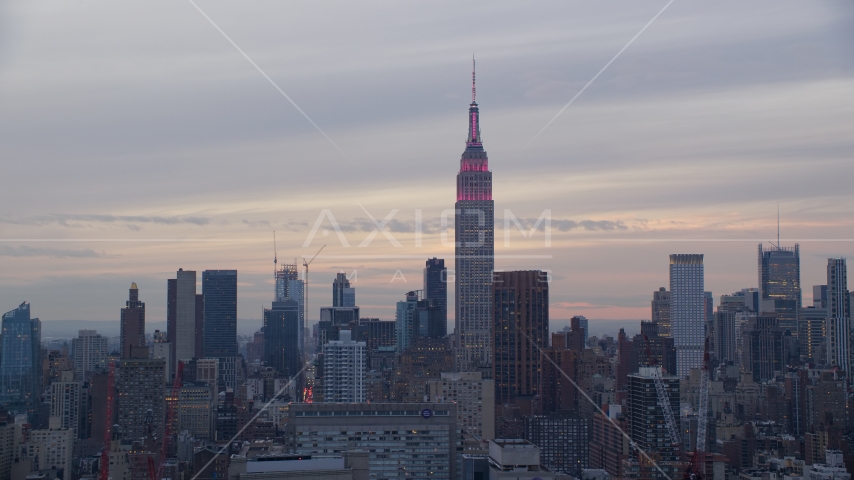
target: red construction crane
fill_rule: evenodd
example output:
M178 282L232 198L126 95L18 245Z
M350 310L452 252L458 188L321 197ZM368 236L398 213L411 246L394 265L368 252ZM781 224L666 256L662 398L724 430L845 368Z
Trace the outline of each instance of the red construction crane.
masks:
M113 414L114 391L115 375L115 363L110 361L107 385L107 399L104 436L104 444L101 456L100 467L100 480L108 480L109 476L109 453L111 449Z
M167 416L163 438L161 444L161 450L159 462L158 476L162 479L165 463L170 451L169 447L172 437L172 427L179 402L180 389L182 385L182 379L184 363L179 360L171 394L171 404L167 405Z
M153 457L149 455L147 458L148 472L149 476L149 480L156 480L157 475Z

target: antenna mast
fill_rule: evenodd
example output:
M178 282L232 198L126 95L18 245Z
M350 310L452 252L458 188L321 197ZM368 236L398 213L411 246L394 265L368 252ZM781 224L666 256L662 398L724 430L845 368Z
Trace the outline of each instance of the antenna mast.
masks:
M317 252L314 256L307 260L307 256L303 256L303 265L305 270L304 277L304 288L303 292L304 308L304 316L306 320L308 317L308 305L307 301L308 287L308 276L309 266L325 247L325 243Z
M472 102L474 105L476 98L475 75L475 58L473 53L473 60L472 81Z
M279 294L278 289L278 282L277 259L277 255L276 240L275 231L273 231L274 243L274 299L279 301L278 294Z
M777 240L778 240L777 244L778 250L781 248L780 237L780 221L779 202L777 205Z

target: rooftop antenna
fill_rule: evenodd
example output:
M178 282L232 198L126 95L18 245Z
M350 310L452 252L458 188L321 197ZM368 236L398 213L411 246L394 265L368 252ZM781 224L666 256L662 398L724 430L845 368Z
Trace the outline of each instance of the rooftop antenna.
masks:
M779 208L779 204L777 204L777 242L775 245L774 242L769 241L769 243L773 246L778 250L781 250L780 241L780 221Z
M779 251L781 243L780 240L780 221L779 202L777 205L777 247Z
M475 75L475 58L473 53L473 61L472 82L472 102L474 105L476 98Z
M278 283L277 260L277 254L276 241L275 230L273 231L274 247L274 299L279 301L278 294ZM263 311L263 305L262 308Z

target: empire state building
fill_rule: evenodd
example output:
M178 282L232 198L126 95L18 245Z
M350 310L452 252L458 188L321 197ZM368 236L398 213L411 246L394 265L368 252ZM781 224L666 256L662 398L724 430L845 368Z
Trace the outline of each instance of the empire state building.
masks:
M460 168L457 178L457 199L455 205L455 273L456 293L455 306L456 358L458 371L480 371L491 378L493 321L492 277L494 266L494 203L492 199L492 175L488 168L488 159L482 143L479 125L479 111L476 99L474 63L473 59L472 86L472 100L468 114L469 131L465 149L460 160Z

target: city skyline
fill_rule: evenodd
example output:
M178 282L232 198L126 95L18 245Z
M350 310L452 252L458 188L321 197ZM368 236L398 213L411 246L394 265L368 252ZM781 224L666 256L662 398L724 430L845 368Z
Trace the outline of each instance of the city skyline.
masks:
M847 258L854 255L854 31L854 4L771 0L703 4L670 0L595 2L393 4L199 0L126 4L90 0L45 6L24 1L0 3L0 66L0 175L0 306L7 305L0 328L0 479L59 478L64 480L304 478L450 480L533 478L713 480L766 478L850 480L854 467L854 294L847 283Z
M329 60L310 63L288 52L300 29L260 43L246 22L274 4L254 5L235 17L228 5L212 3L202 7L317 123L347 155L342 155L271 88L195 10L175 12L195 37L189 44L167 30L171 65L206 74L205 91L195 94L148 59L164 54L163 44L144 49L135 43L148 35L132 27L120 43L122 55L141 58L141 65L127 70L109 68L118 50L78 48L76 60L104 66L83 72L56 60L56 36L37 33L96 21L86 6L67 6L38 20L24 3L4 7L20 27L3 32L5 40L27 39L9 50L0 119L11 127L2 134L8 177L39 175L38 184L16 183L4 188L0 225L3 239L49 239L0 243L0 300L8 310L27 300L41 320L116 320L130 281L139 285L148 323L166 320L165 282L179 267L197 271L232 268L240 271L238 319L260 319L259 304L270 305L272 232L277 231L282 259L313 255L324 243L330 244L312 265L307 322L314 322L334 274L356 271L362 315L391 319L399 296L419 285L423 260L434 256L452 262L453 247L441 244L441 215L454 188L447 180L455 172L472 49L477 53L485 131L495 171L496 270L540 269L553 271L551 319L583 315L593 320L648 318L651 293L667 283L666 257L671 253L704 252L708 289L716 297L756 285L755 243L776 240L776 207L780 204L783 246L801 243L803 304L810 304L809 286L824 283L826 258L854 254L853 242L813 241L852 238L849 150L852 121L850 33L841 29L854 15L849 6L756 3L735 15L730 6L672 5L530 147L525 144L664 4L654 5L625 4L619 15L598 6L550 5L526 15L514 8L482 14L483 26L504 25L508 43L490 33L473 40L454 32L444 50L428 47L437 37L419 29L398 48L380 41L374 60L362 68L346 61L347 55L371 42L345 47L324 41L313 46ZM89 92L84 87L106 71L119 93L92 93L84 130L62 121L81 112L68 95L33 111L55 113L58 120L35 125L28 114L43 92ZM541 232L526 240L512 222L509 248L502 237L507 208L529 229L547 208L553 219L551 247L545 247ZM332 230L304 244L323 210L332 212L350 246L345 248ZM41 75L38 91L28 79L47 63L67 70L63 85ZM425 24L454 26L464 15L438 6ZM358 247L393 209L389 231L403 247L397 248L381 232L365 247ZM137 90L148 100L187 98L160 113L135 102ZM125 195L126 167L132 165L144 189ZM171 133L155 127L167 114L187 124ZM131 5L105 12L156 22ZM238 118L259 117L248 129L214 114L234 111ZM404 161L395 148L379 150L390 137L409 144ZM415 247L416 208L423 211L422 247ZM331 72L353 81L349 84L312 81ZM690 58L672 44L675 40L708 55ZM353 88L382 79L357 100ZM425 167L414 177L400 165ZM762 28L743 22L762 14ZM392 254L411 258L342 257ZM429 54L403 57L396 48ZM56 142L32 142L36 135L53 137ZM517 259L512 255L544 255L552 258ZM212 102L209 92L222 92L224 101ZM116 127L106 121L122 107ZM723 39L717 32L723 26L734 34ZM832 168L837 174L827 177L817 166ZM126 135L90 135L124 129ZM715 24L700 28L700 14ZM258 31L281 31L264 22ZM186 61L212 55L198 65ZM63 35L75 47L82 40ZM202 165L217 166L200 176ZM149 68L142 86L140 68ZM638 124L652 115L658 122Z

